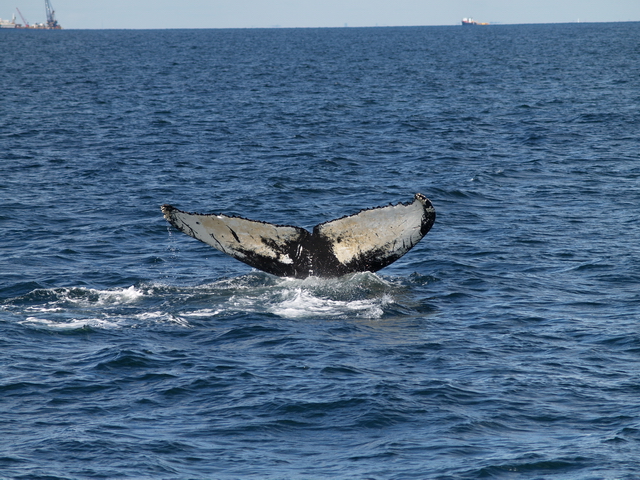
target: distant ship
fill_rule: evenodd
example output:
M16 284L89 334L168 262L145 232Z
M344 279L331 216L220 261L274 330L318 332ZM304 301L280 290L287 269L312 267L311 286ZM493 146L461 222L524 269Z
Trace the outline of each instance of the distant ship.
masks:
M29 24L21 13L19 9L16 8L22 19L25 24L16 23L15 13L11 21L0 19L0 28L15 28L20 29L24 28L29 29L60 29L62 28L55 18L55 12L49 0L45 0L45 6L47 19L46 23Z
M470 18L463 18L462 20L462 24L463 26L480 25L489 25L489 23L485 22L478 22L474 20L475 19L468 17Z
M8 20L0 18L0 28L19 28L19 24L16 24L15 19L15 14L12 19L13 20Z

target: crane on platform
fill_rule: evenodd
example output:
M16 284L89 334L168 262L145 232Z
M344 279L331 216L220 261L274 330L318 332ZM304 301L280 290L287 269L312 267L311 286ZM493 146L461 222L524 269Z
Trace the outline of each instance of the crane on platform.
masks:
M45 0L45 4L47 19L47 28L54 29L59 29L60 27L58 24L57 20L55 18L55 12L49 0Z
M29 23L28 22L22 14L20 10L16 6L16 9L23 22L25 27L27 28L29 27Z

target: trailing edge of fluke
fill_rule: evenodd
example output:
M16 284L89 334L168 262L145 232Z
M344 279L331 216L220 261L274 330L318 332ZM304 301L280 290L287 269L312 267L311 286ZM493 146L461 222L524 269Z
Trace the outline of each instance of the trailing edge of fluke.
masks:
M274 224L221 214L202 214L185 212L165 204L161 208L166 220L177 229L255 268L277 276L304 278L309 276L336 277L355 272L367 271L375 272L389 265L404 255L428 233L436 218L435 208L424 195L416 193L413 202L366 209L354 214L316 225L311 233L300 227Z

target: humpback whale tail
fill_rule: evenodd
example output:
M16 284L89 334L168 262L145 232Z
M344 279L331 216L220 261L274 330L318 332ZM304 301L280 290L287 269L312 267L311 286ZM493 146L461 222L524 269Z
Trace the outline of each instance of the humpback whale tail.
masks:
M413 202L362 210L358 213L316 225L311 233L301 227L273 224L227 215L188 213L166 204L161 207L165 219L177 229L253 267L274 275L301 278L310 276L329 277L341 276L349 273L365 271L375 272L389 265L404 255L424 237L432 227L436 216L434 207L424 195L417 193Z

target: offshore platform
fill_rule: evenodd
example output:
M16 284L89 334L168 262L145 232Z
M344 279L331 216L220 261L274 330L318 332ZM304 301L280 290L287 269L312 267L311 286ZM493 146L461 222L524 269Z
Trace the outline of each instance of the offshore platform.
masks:
M29 24L17 7L16 9L22 20L23 24L16 23L15 13L11 21L0 19L0 28L11 28L34 29L62 29L62 28L55 18L55 12L49 0L45 0L46 19L46 23Z

